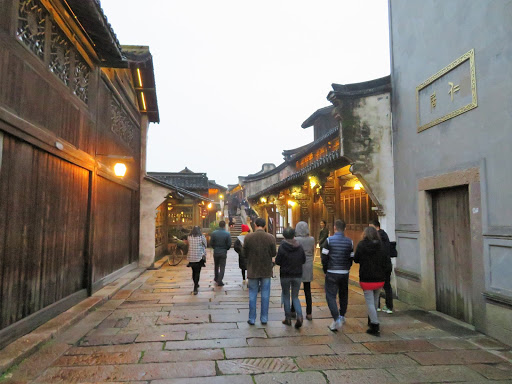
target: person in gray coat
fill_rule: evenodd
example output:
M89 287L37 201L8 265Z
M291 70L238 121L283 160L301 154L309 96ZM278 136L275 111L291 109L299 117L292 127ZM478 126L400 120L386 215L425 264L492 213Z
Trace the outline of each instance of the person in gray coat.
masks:
M295 238L299 244L301 244L304 250L306 257L306 261L303 265L302 274L303 289L305 294L306 304L306 320L312 320L312 305L311 286L311 282L313 279L313 265L315 242L314 237L310 236L309 228L307 222L301 221L295 226Z

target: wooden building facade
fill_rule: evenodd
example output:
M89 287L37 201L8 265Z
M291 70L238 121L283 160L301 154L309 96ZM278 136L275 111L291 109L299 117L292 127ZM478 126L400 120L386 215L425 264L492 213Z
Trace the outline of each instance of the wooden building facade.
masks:
M139 197L141 150L149 122L159 122L151 55L146 47L121 47L98 2L73 0L0 0L0 153L0 348L91 294L122 273L137 266L139 227ZM112 167L119 162L125 163L127 170L123 178L116 176Z

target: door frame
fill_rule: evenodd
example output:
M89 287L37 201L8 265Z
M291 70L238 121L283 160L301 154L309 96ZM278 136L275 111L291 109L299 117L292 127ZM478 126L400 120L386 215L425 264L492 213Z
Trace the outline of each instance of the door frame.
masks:
M424 304L427 309L435 311L437 298L436 291L434 250L434 228L432 206L432 191L440 189L463 186L468 186L471 247L472 278L473 285L471 291L473 303L473 325L481 328L485 321L485 303L482 293L485 289L485 280L483 256L483 247L482 212L480 181L480 169L475 167L434 176L418 179L418 214L420 237L421 283L426 299Z

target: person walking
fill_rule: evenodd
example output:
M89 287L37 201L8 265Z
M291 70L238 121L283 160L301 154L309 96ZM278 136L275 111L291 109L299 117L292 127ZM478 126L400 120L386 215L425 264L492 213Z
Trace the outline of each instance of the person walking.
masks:
M199 283L201 270L203 266L205 266L207 242L205 236L201 232L200 226L194 226L188 238L188 256L187 254L188 265L192 270L192 278L194 285L193 295L197 295L198 293Z
M323 268L325 275L325 289L326 299L333 321L329 327L330 331L339 331L345 321L345 316L348 304L348 288L349 272L353 261L351 255L353 248L353 244L352 240L344 236L344 232L346 225L343 220L336 220L335 225L335 233L324 242L321 255ZM338 310L336 298L339 294L339 312Z
M227 256L227 252L231 246L231 237L229 232L225 230L226 225L225 221L219 221L219 229L214 231L211 235L210 245L213 249L214 265L214 280L219 287L224 285L223 281L225 270Z
M295 240L300 244L301 244L305 252L306 260L302 267L302 281L306 302L306 320L312 320L312 306L311 285L311 281L313 281L313 265L315 242L314 238L310 236L308 224L301 220L295 227Z
M250 232L250 228L247 224L242 224L241 228L242 230L241 234L237 238L233 246L239 257L239 267L241 270L244 285L246 282L246 275L247 263L246 258L243 251L243 247L245 236Z
M248 324L254 325L256 318L256 306L258 290L261 290L261 309L260 320L263 325L267 324L268 320L268 314L271 282L273 263L273 258L276 254L276 241L274 236L264 231L266 223L262 217L255 220L256 231L248 234L244 238L243 251L247 261L247 276L249 280L249 315Z
M391 275L393 270L393 266L391 260L391 249L389 237L385 231L380 228L380 222L374 218L369 225L377 230L383 245L386 254L385 265L385 278L384 285L385 301L385 305L381 310L391 315L393 312L393 293L391 285ZM380 298L379 296L377 311L380 311Z
M367 307L369 320L368 321L369 328L366 332L371 335L380 336L380 327L377 312L377 307L381 289L384 285L385 277L386 252L376 229L370 226L364 229L363 238L358 244L354 257L354 261L360 264L359 275L360 285L363 290L365 300Z
M327 224L325 220L321 220L320 222L320 226L321 230L318 237L318 246L321 248L323 244L329 236L329 230L326 225Z
M284 304L285 318L282 323L286 325L291 325L291 316L290 293L296 314L297 321L294 328L300 328L303 322L303 318L301 304L298 296L302 278L302 273L303 265L306 261L306 256L302 246L294 237L295 231L292 227L288 227L283 230L283 235L285 240L279 247L275 261L280 267L280 279L282 290L282 295Z

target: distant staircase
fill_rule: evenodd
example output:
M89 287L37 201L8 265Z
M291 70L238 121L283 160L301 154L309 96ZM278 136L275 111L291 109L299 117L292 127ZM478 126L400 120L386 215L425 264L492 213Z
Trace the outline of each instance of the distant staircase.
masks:
M232 217L234 224L234 225L231 229L230 227L230 232L231 236L232 244L233 245L239 235L241 234L242 230L241 228L242 224L241 216L234 216Z

